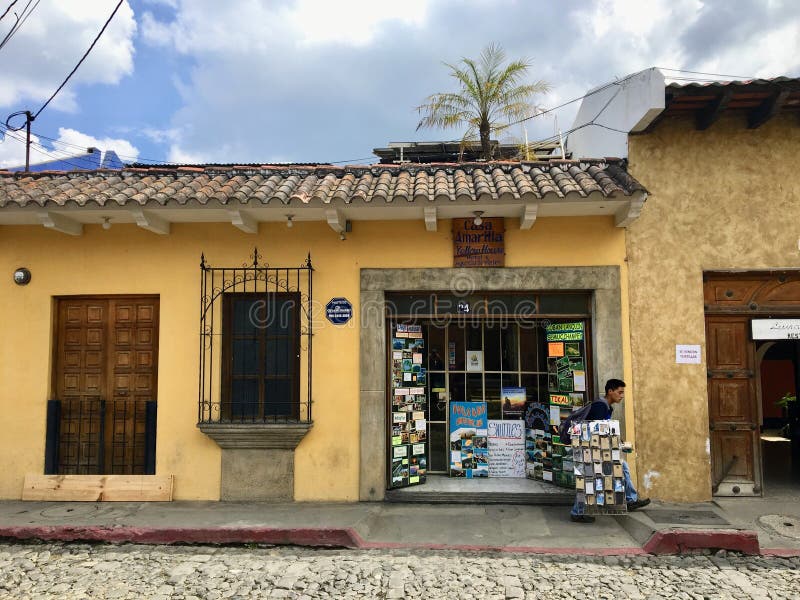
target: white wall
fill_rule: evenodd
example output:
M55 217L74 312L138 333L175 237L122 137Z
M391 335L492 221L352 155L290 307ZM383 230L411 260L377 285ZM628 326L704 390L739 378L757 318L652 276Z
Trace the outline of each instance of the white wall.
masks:
M589 91L581 104L571 129L582 127L568 135L567 142L567 149L575 159L583 158L628 157L628 132L641 131L664 109L665 85L663 74L655 68L650 68L621 79L613 84L604 84ZM584 125L594 123L622 132L614 131L595 125Z

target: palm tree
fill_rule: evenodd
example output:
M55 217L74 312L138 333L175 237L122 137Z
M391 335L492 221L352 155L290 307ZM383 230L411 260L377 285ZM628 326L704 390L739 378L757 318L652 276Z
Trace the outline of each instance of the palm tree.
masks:
M450 75L458 81L460 88L458 92L437 93L428 97L425 103L417 107L417 112L425 114L417 126L417 130L424 128L449 128L467 125L461 141L461 153L469 140L479 136L483 158L491 161L492 153L490 138L492 134L508 128L513 122L533 115L536 108L532 103L533 96L549 91L550 85L542 80L532 84L521 84L520 80L525 76L532 63L525 58L505 64L505 52L499 45L491 44L482 51L478 61L463 57L459 66L444 63L450 70Z

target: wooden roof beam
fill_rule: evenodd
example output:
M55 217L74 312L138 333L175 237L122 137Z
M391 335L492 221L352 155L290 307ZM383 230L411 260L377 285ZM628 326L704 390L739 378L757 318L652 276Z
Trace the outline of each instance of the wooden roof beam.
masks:
M531 203L524 206L520 219L520 224L519 226L521 230L526 230L531 229L534 224L537 217L539 203Z
M758 127L765 123L777 114L791 92L791 90L779 88L774 91L773 94L758 106L749 111L747 116L748 128L753 129Z
M133 207L130 211L136 222L139 227L160 235L168 235L170 232L170 222L161 217L154 214L150 211L145 211L141 208Z
M424 219L427 232L433 232L437 231L437 207L424 207Z
M258 233L258 221L248 214L238 209L229 209L228 214L231 220L231 224L246 233L254 234Z
M733 95L733 89L725 89L723 93L715 98L708 107L697 112L695 126L697 130L707 130L712 124L716 122L727 107Z
M637 192L630 197L627 204L618 210L615 215L615 227L626 228L639 217L647 197L647 192Z
M83 231L83 224L73 219L51 211L38 211L37 217L42 225L46 228L61 232L69 235L78 236L82 235Z

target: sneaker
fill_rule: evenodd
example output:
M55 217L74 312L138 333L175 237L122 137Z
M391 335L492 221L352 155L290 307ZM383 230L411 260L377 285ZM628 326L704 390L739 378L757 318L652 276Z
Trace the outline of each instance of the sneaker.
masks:
M635 501L627 503L627 510L630 512L638 509L650 504L650 499L644 498L646 499L639 499Z
M572 522L585 523L591 523L595 522L595 517L582 514L578 515L571 514L570 517Z

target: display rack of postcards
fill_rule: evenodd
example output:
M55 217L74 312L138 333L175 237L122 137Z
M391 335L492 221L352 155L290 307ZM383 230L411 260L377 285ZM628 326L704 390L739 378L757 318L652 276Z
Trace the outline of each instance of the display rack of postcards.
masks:
M426 441L427 437L427 402L426 387L427 375L425 365L425 348L422 325L400 324L392 325L392 348L390 358L391 388L391 429L390 433L391 445L390 453L391 487L396 488L425 483L427 467Z
M623 514L627 512L624 478L622 465L619 422L615 420L579 422L574 424L570 430L576 493L578 502L585 505L585 514Z

